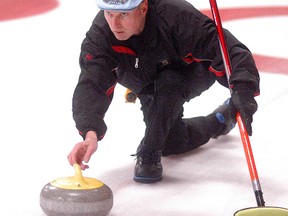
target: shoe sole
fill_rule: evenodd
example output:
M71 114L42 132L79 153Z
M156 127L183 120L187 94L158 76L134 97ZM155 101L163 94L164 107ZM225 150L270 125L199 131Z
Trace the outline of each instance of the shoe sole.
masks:
M147 178L149 177L144 177L134 176L133 180L136 182L141 183L149 184L151 183L155 183L160 181L164 178L162 176L156 177L154 177L150 178L152 177Z

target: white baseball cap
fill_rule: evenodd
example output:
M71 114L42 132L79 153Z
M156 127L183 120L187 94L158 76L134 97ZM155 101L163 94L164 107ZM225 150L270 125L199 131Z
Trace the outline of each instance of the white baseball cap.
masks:
M144 0L95 0L96 3L98 7L102 10L110 10L123 11L127 11L132 10L139 6L143 1Z

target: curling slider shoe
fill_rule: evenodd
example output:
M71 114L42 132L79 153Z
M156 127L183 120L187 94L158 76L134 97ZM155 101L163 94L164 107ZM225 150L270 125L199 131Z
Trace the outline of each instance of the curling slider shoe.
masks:
M223 124L225 126L223 130L219 133L215 134L212 138L217 138L222 135L226 135L235 127L236 123L236 116L235 118L231 118L229 106L230 99L229 97L226 101L215 110L213 111L213 115L215 116L219 123Z
M161 151L153 151L145 148L141 150L136 154L131 156L137 156L137 161L135 167L133 180L136 182L140 183L144 183L148 184L157 182L162 181L163 177L162 175L163 171L163 168L161 162Z

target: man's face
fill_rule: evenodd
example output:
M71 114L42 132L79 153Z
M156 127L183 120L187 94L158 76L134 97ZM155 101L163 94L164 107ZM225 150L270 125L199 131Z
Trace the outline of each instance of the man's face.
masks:
M148 1L145 1L139 5L140 6L130 11L124 12L118 12L110 10L105 10L104 13L105 18L107 21L111 30L117 39L123 41L121 40L126 40L130 38L130 37L134 35L138 35L143 31L145 23L145 19L147 12L147 7L148 9L146 2Z

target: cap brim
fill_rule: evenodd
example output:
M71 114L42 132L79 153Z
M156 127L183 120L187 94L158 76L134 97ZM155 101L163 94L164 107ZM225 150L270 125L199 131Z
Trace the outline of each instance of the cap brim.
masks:
M129 11L134 9L138 7L143 0L138 0L132 1L134 0L127 1L127 2L123 4L124 3L118 3L115 1L111 0L111 3L108 2L108 3L103 0L95 0L98 7L102 10L107 10L124 11Z

